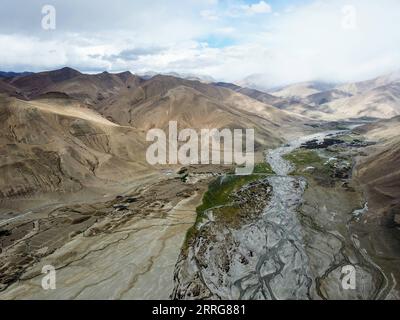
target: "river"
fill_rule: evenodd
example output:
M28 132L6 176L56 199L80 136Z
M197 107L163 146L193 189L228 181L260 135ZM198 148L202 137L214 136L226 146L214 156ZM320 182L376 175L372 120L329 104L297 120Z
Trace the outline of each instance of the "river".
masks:
M202 224L199 237L189 250L187 257L180 257L175 272L175 281L174 298L248 299L367 299L378 298L385 283L386 276L361 247L353 240L357 237L349 231L348 224L351 219L345 203L340 203L342 198L335 199L336 194L331 195L334 202L338 202L339 207L344 206L342 212L327 212L333 216L333 222L325 218L327 209L323 204L307 217L312 222L307 225L300 218L299 212L304 202L304 193L308 184L304 177L289 175L294 166L282 157L297 149L304 143L349 133L349 131L327 131L320 133L301 137L268 152L265 158L276 174L265 179L272 191L267 205L258 218L245 222L238 228L232 228L211 220ZM353 267L359 286L354 290L346 290L342 284L342 267L349 265ZM318 224L312 219L324 221ZM328 188L325 193L332 192Z

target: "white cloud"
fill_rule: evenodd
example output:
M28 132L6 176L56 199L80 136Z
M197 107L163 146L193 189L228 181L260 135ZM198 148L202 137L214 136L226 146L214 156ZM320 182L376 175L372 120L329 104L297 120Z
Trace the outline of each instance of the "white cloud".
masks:
M272 8L269 4L264 1L259 1L261 2L257 3L246 6L243 7L245 11L249 14L257 14L268 13L272 12Z
M247 5L248 4L244 4L233 2L221 13L221 15L234 18L240 18L270 13L272 12L272 8L269 4L264 1L260 1L260 2Z
M203 19L208 20L218 20L218 16L216 12L212 10L202 10L200 13L200 15Z
M290 5L288 6L284 9L285 14L286 13L290 13L294 11L295 11L296 7L295 5Z
M360 80L394 70L400 67L400 30L397 22L400 18L400 3L395 0L384 0L379 2L370 2L359 0L353 0L351 3L354 10L357 28L343 28L343 21L347 19L348 10L343 11L344 7L348 5L348 1L318 1L303 7L298 6L295 10L280 17L272 27L270 38L266 39L266 46L271 54L271 66L265 66L264 71L277 81L304 81L316 78L324 80L343 81Z
M220 27L222 28L218 28L214 31L216 31L216 33L221 34L231 34L235 32L236 31L238 31L233 27Z

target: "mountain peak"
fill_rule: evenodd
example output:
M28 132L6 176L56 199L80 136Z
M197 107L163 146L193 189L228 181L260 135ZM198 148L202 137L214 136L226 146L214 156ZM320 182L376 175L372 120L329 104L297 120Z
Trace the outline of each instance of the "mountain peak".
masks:
M123 71L125 72L115 73L117 74L114 74L120 78L125 80L136 76L129 71Z
M78 71L69 67L64 67L62 68L57 70L45 72L51 79L52 81L56 82L60 82L66 80L71 79L80 75L82 74Z
M124 72L117 73L117 75L134 75L129 71L122 71Z
M70 67L66 67L68 66L64 67L60 69L52 71L48 71L51 72L67 73L80 75L82 73L77 70Z

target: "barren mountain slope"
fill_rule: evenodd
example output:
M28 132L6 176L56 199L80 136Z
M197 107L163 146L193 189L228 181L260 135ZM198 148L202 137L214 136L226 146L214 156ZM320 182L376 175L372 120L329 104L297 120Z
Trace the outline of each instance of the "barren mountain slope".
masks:
M131 179L137 175L149 171L144 158L145 153L144 138L134 128L119 126L105 119L97 113L74 100L57 98L26 101L0 96L0 117L2 124L0 131L0 198L5 199L34 198L41 194L50 193L60 194L74 192L88 188L103 189L107 186Z
M113 121L123 125L132 125L132 116L136 107L165 101L168 91L179 86L195 90L195 95L201 95L208 100L213 100L207 102L225 106L231 108L242 108L241 103L247 106L245 112L256 113L261 113L268 118L282 118L276 121L278 125L288 120L298 120L295 115L281 112L270 105L279 104L279 108L291 110L288 105L293 108L297 108L298 102L290 102L256 90L238 87L237 93L233 92L235 88L227 88L198 81L193 81L172 76L158 75L146 80L126 72L116 74L104 73L92 75L83 74L71 68L63 68L58 70L22 76L6 80L4 89L0 88L0 92L9 93L14 88L22 92L26 98L30 99L54 92L61 92L92 106L103 115ZM186 97L184 102L191 106L196 105L197 101L189 101ZM196 121L201 119L194 118L190 126L199 128ZM193 112L193 109L189 109L185 112ZM242 94L249 97L244 99ZM240 104L234 100L241 100ZM178 103L182 100L177 97ZM171 119L166 118L167 123ZM141 121L140 115L137 120Z
M12 96L22 97L21 93L20 95L21 90L20 90L4 80L5 79L0 79L0 94L3 93Z
M94 105L110 97L119 93L122 91L137 87L143 80L129 72L125 72L117 74L111 74L107 72L104 72L100 74L91 75L83 74L71 80L73 81L65 81L54 84L46 88L46 92L63 92L73 97L80 99L86 103Z
M304 124L308 119L297 116L228 89L217 87L197 81L191 81L169 76L157 76L145 81L129 73L113 74L83 75L72 69L66 68L52 72L31 75L13 79L12 83L22 87L30 101L2 96L0 101L3 124L0 137L2 173L0 187L2 197L11 199L30 198L38 194L52 194L57 197L62 194L91 189L103 190L114 185L122 186L125 181L129 181L139 174L146 174L155 170L145 162L146 147L151 143L146 141L146 131L152 128L161 128L167 132L169 121L177 121L179 129L188 128L198 129L209 128L255 128L257 157L266 147L281 144L288 137L308 129ZM35 90L43 83L42 88Z
M311 119L323 119L327 116L323 112L319 111L319 106L314 104L306 104L309 102L305 99L302 99L294 97L285 98L276 96L254 89L248 88L244 88L233 84L227 83L216 83L215 85L223 87L228 88L234 91L250 97L263 103L271 105L279 109L284 110L303 117L307 117ZM315 94L323 94L323 92ZM312 97L313 95L309 96Z
M154 127L166 129L170 120L177 121L180 128L192 128L196 129L207 128L256 128L259 137L267 146L282 142L284 137L297 130L302 130L304 121L309 120L297 116L228 89L194 81L185 80L169 76L163 76L159 75L152 78L133 90L125 90L118 95L106 100L98 106L98 110L104 117L122 125L130 125L141 130L147 130Z
M399 166L400 160L400 117L396 117L389 120L383 120L374 124L363 126L357 130L368 138L368 139L378 141L378 145L368 148L368 156L359 159L357 165L357 176L360 181L365 184L370 208L368 218L374 220L376 219L381 222L387 224L393 224L395 219L397 219L397 224L400 224L400 170Z
M81 75L79 71L69 68L64 68L52 71L48 71L26 75L18 76L14 78L10 78L5 80L7 82L11 85L19 89L24 92L27 97L31 97L45 92L47 88L55 84L68 80L72 79Z
M361 157L357 160L354 175L363 188L367 203L367 210L361 215L357 232L359 240L373 259L386 273L386 283L391 290L391 295L386 299L398 299L399 295L398 288L395 284L399 282L400 244L400 170L399 166L400 160L400 116L388 120L384 120L358 128L358 131L368 139L378 141L377 145L366 148L366 157Z

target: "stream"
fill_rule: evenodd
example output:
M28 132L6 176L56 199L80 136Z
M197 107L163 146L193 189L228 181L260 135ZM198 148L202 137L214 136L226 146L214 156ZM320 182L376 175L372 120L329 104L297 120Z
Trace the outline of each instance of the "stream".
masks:
M312 272L304 244L302 226L298 218L297 210L302 203L302 196L307 184L305 178L288 176L293 169L293 165L282 157L298 148L304 143L313 140L321 141L328 136L334 136L344 131L328 131L325 132L302 137L292 141L285 145L269 151L266 158L276 175L266 179L272 187L272 196L268 205L264 210L260 226L265 231L264 254L260 255L255 272L251 276L247 275L234 283L240 286L241 298L248 297L250 292L254 295L252 286L243 286L243 280L248 281L250 277L258 278L262 284L259 288L259 295L267 299L311 299Z
M363 298L378 299L387 284L387 278L379 266L374 263L365 250L361 248L357 240L357 235L351 233L349 225L352 220L351 217L346 224L346 228L349 233L346 237L337 232L328 231L318 226L317 231L325 235L327 243L332 239L340 245L340 249L331 260L327 269L321 276L315 275L311 277L312 271L309 266L312 266L313 262L308 260L302 235L304 231L297 218L297 211L303 200L302 197L306 183L303 177L293 177L288 175L293 169L293 165L282 157L299 148L303 143L313 140L323 141L327 136L332 137L348 133L350 131L330 131L299 138L283 146L268 152L266 159L277 175L269 178L268 180L273 189L273 195L269 204L264 213L264 221L268 222L267 237L278 234L276 243L267 247L266 255L260 257L260 263L268 261L281 266L278 271L262 279L267 282L270 293L273 299L271 279L279 298L329 298L325 295L335 298ZM333 283L332 278L341 279L342 266L355 266L355 271L358 282L363 282L362 287L349 293L344 291L341 283ZM358 217L369 208L366 203L364 208L356 210L352 213ZM312 277L315 277L315 291L313 294L310 286ZM291 258L283 264L279 256L287 256ZM281 295L289 290L288 288L292 289L289 295ZM324 260L322 251L321 255L319 263ZM319 244L310 244L314 246Z

